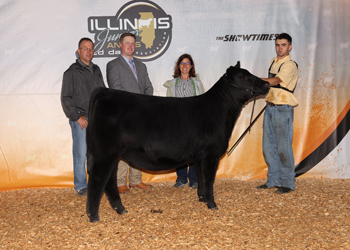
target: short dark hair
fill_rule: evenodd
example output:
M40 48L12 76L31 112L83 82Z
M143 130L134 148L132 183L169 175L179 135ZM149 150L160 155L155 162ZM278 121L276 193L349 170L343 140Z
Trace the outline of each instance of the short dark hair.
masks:
M128 33L130 32L126 33L123 33L120 38L120 43L122 43L125 37L130 36L134 38L136 42L136 36L132 33Z
M94 44L92 40L90 38L84 37L85 38L81 38L78 44L78 48L80 48L81 43L84 41L90 41L93 45L94 47Z
M292 43L292 38L289 34L285 33L282 33L278 35L275 39L275 41L277 40L286 39L291 45Z
M180 67L179 67L182 60L184 60L186 57L189 60L192 66L191 70L190 68L189 76L191 77L195 77L196 75L194 62L191 56L192 55L186 54L182 54L178 59L176 63L173 77L176 78L181 75Z

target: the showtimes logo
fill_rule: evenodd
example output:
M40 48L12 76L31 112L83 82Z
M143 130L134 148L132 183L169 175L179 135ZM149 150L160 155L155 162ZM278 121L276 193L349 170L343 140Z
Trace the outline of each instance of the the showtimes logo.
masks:
M240 35L228 35L215 37L217 41L230 42L250 41L270 41L275 40L275 38L280 34L244 34Z

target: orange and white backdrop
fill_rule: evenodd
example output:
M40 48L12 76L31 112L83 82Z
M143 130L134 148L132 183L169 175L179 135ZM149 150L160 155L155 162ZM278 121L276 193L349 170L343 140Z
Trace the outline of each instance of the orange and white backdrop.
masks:
M157 96L165 96L164 82L172 78L175 61L183 53L192 54L196 69L207 91L221 77L229 66L241 61L241 66L257 76L266 77L270 60L275 56L274 39L277 33L288 32L293 39L292 59L299 64L299 78L295 94L299 102L295 112L293 144L297 175L322 178L350 178L350 116L349 112L350 102L350 2L346 0L331 1L323 0L295 1L253 0L248 1L200 0L185 1L181 0L143 1L107 0L86 1L72 0L48 1L44 0L28 1L2 0L0 7L0 190L34 187L73 187L73 173L72 144L70 126L61 108L60 95L63 72L75 61L79 38L88 37L95 42L95 56L93 62L99 65L106 80L106 64L121 53L118 46L120 34L130 30L137 35L136 56L145 62ZM266 177L267 169L262 153L262 118L261 116L230 156L223 156L216 177L230 177L246 180ZM244 107L230 139L230 148L249 124L253 103L249 103ZM174 172L161 173L144 172L143 180L147 182L154 181L175 180ZM264 98L259 98L255 108L255 116L265 105Z

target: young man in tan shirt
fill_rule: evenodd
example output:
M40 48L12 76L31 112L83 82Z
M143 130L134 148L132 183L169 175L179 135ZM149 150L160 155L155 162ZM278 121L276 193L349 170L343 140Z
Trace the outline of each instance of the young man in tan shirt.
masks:
M298 70L297 65L290 57L289 53L292 48L292 39L286 32L276 36L275 45L277 56L272 59L269 70L269 78L261 78L269 82L272 87L266 97L267 107L264 115L263 128L263 152L265 160L268 166L268 179L265 184L257 187L258 189L279 188L274 192L280 194L287 193L295 189L295 172L293 148L292 149L293 131L294 107L298 104L297 100L293 94L294 89L296 85L298 77Z

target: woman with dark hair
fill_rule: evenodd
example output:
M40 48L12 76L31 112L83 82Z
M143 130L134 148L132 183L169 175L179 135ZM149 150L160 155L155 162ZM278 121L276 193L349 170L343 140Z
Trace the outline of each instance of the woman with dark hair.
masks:
M169 97L187 97L196 96L204 93L205 91L202 83L195 71L195 66L192 57L188 54L182 54L178 59L175 66L174 72L173 79L165 82L163 86L167 87L167 91L166 95ZM186 164L185 166L176 169L177 179L174 187L181 187L185 185L189 182L189 187L198 188L198 183L194 167L194 165L190 165Z

